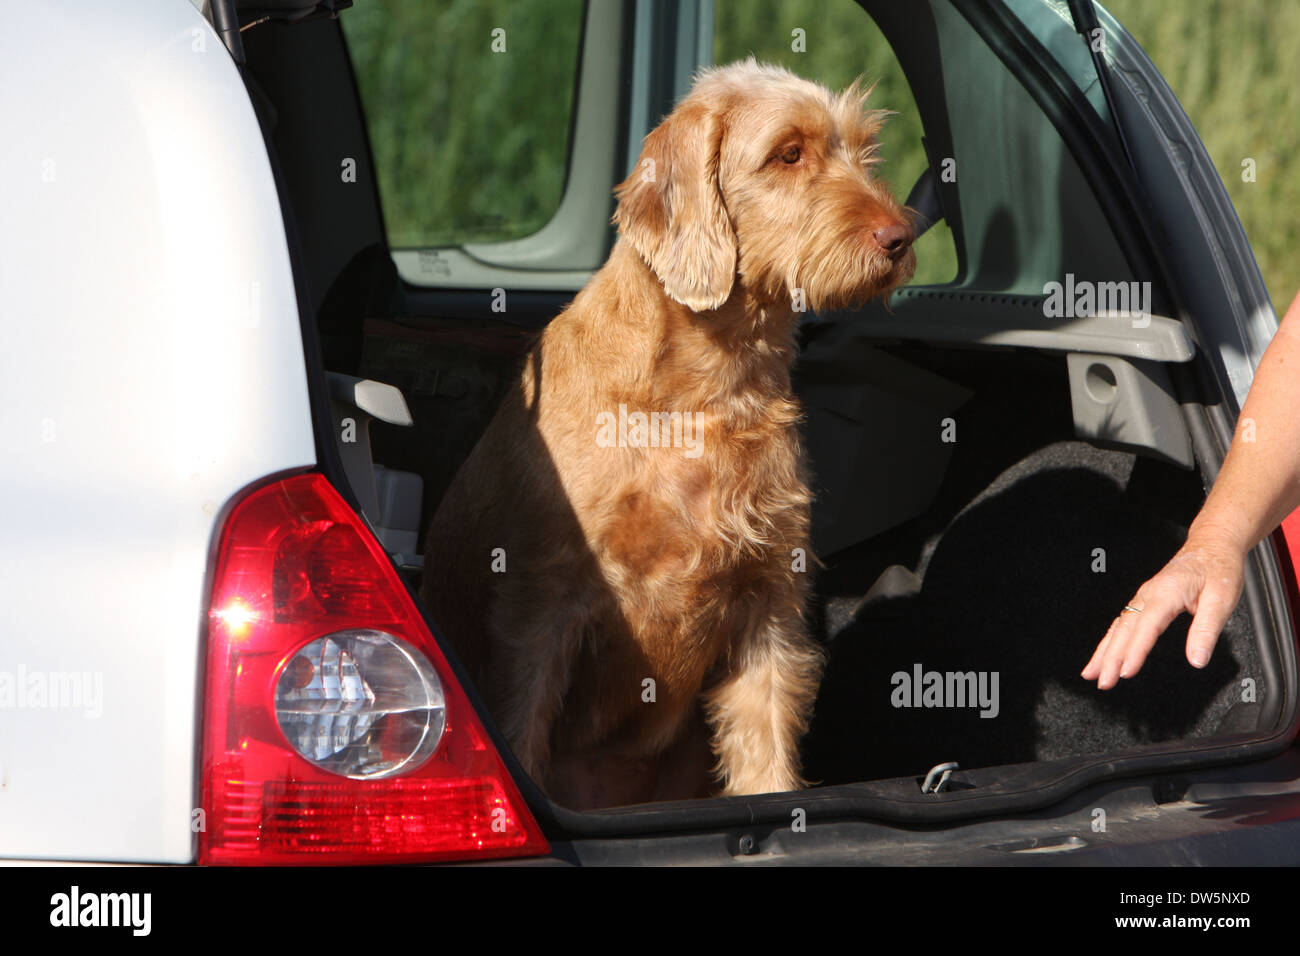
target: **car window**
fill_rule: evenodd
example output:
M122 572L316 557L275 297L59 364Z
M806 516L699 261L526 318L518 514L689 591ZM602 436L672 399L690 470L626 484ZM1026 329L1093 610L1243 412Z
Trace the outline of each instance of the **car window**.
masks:
M713 63L722 64L754 55L760 60L781 65L796 73L834 89L842 89L859 76L876 85L868 106L895 111L880 134L882 163L876 173L889 184L896 196L902 201L929 164L922 141L924 131L913 96L892 49L869 15L853 0L714 0ZM920 285L950 282L957 274L957 260L953 236L947 224L940 221L916 242L917 268L911 284Z
M424 0L369 0L350 9L341 19L366 116L389 243L392 249L425 249L516 240L536 233L557 213L564 195L583 21L584 0L475 0L471 3Z
M1087 44L1076 30L1068 4L1063 0L1006 0L1006 7L1046 49L1103 121L1109 124L1111 120L1109 107L1097 75L1090 48L1095 45L1098 52L1110 62L1110 52L1103 35L1089 38Z

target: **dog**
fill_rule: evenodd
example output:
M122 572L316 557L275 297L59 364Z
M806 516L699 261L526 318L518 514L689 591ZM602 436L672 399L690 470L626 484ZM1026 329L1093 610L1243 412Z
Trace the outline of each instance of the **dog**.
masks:
M668 799L790 791L801 787L799 741L807 729L825 658L805 624L811 495L791 374L799 312L857 306L908 281L915 266L913 224L904 209L871 174L885 112L864 109L869 92L857 82L841 94L752 59L699 73L690 91L645 141L636 169L615 191L618 237L605 265L541 334L517 381L442 500L428 535L423 596L464 663L524 769L560 805L583 809Z

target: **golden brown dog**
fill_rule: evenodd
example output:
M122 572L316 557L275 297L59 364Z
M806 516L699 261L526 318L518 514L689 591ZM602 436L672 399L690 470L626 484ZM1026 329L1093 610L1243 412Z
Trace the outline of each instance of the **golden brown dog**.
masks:
M914 267L911 224L894 198L870 176L882 113L863 110L867 94L855 85L841 95L754 60L703 72L675 110L647 137L636 171L616 189L619 238L607 262L540 338L521 375L440 505L427 539L424 596L466 664L522 764L557 802L577 809L708 794L710 750L724 795L785 791L801 786L798 750L820 680L824 656L804 626L811 504L790 377L798 312L855 306L908 280Z

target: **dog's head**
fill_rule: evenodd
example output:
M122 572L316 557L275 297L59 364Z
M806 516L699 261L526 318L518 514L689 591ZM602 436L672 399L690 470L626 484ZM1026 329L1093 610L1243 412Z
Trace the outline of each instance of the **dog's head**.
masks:
M647 137L635 171L615 190L619 203L614 219L622 233L662 282L667 295L697 312L716 308L728 299L737 280L758 300L788 303L800 296L809 308L818 310L859 305L908 281L914 269L913 225L901 206L870 174L878 149L876 138L886 112L864 110L867 93L857 83L839 95L790 72L750 60L701 73L687 98Z

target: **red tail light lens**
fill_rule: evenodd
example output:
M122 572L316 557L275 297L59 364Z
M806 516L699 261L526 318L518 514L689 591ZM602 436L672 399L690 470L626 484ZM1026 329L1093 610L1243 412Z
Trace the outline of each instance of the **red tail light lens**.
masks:
M1294 629L1298 640L1300 640L1300 510L1296 510L1282 521L1279 531L1274 533L1280 534L1279 548L1282 558L1282 572L1290 603Z
M205 828L200 837L200 861L209 864L273 864L415 862L545 854L550 849L395 571L371 533L321 475L308 474L277 482L249 495L233 509L221 536L209 622L203 768Z

